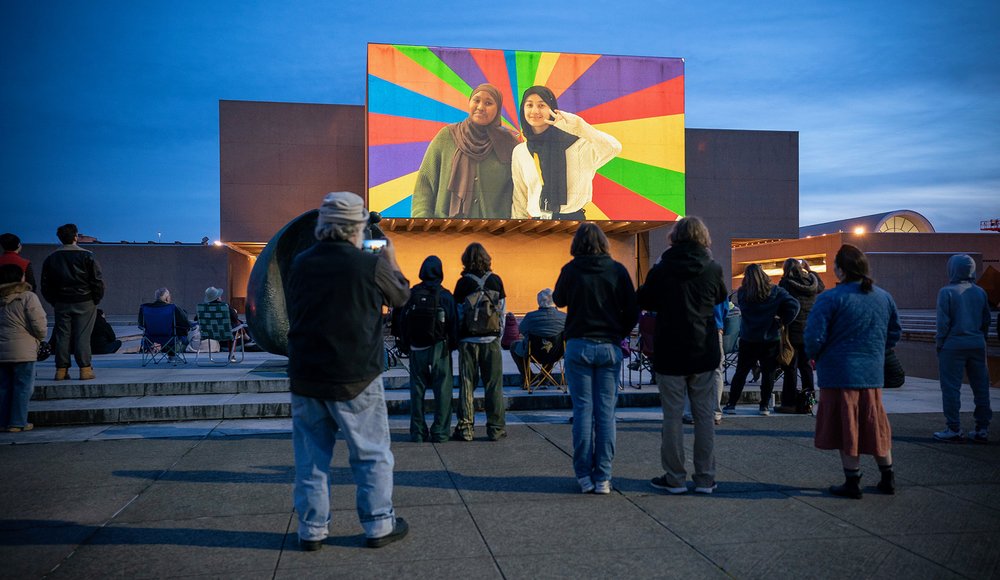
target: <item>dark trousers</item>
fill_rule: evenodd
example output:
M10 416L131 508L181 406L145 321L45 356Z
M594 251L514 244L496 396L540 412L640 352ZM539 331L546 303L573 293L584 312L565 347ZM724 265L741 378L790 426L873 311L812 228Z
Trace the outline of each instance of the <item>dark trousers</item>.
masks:
M782 389L782 406L795 406L797 399L797 375L801 373L802 379L802 388L803 392L810 392L814 390L813 370L805 353L803 343L794 344L795 355L790 365L782 367L784 379Z
M446 342L442 341L431 347L424 349L411 349L410 358L410 394L411 410L410 433L412 440L440 442L447 441L450 435L450 420L453 391L453 379L451 355ZM434 419L429 431L425 419L424 397L429 388L434 396L433 411Z
M55 323L53 332L56 368L70 368L70 344L74 344L73 353L79 367L91 367L91 336L96 318L96 306L93 301L74 303L54 303Z
M775 371L777 367L777 358L780 347L780 341L762 342L752 342L741 340L739 346L738 361L731 385L727 406L735 406L741 397L747 376L754 364L758 363L761 369L761 408L767 407L773 390Z
M485 343L461 342L459 348L460 376L459 406L456 413L457 423L454 434L457 438L471 440L473 436L475 409L473 396L475 387L481 377L484 387L484 398L488 436L495 438L505 435L505 411L502 384L502 360L499 339Z

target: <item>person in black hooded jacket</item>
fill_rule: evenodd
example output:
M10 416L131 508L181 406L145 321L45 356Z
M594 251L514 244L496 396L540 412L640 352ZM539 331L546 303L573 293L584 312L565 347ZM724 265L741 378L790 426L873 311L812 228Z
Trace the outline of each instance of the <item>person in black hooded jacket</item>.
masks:
M663 409L663 423L661 437L661 463L665 474L652 479L651 486L676 494L687 492L683 441L682 418L685 393L690 399L695 428L694 469L695 492L710 493L715 489L714 433L714 410L717 402L716 387L722 354L714 307L728 298L721 266L713 260L709 248L711 243L708 229L698 217L688 216L676 222L669 235L670 246L648 274L638 293L639 307L657 312L654 333L653 364Z
M802 396L811 396L814 390L813 370L805 353L803 335L807 319L818 294L826 288L817 275L809 270L805 262L794 258L787 258L783 266L783 275L778 285L799 302L800 308L796 318L787 326L790 341L796 353L791 363L783 368L782 404L776 411L783 413L796 413L805 408L795 406L798 398L797 381L798 374L802 375Z
M410 435L413 442L433 441L437 443L449 440L453 379L451 351L456 349L458 344L458 332L456 307L453 295L450 291L442 287L443 267L439 257L432 255L424 259L419 272L421 282L412 288L409 302L402 308L401 333L410 349L410 386L411 408ZM429 431L425 420L424 399L428 386L434 394L434 420Z

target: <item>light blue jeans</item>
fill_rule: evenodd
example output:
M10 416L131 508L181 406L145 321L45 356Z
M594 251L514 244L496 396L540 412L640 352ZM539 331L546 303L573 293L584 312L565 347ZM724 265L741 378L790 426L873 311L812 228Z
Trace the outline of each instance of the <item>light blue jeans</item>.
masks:
M578 479L590 477L593 482L610 481L612 473L612 462L615 451L616 435L614 411L617 398L617 389L623 354L618 344L598 342L587 339L570 339L567 343L565 357L566 375L573 406L573 463L575 475Z
M974 398L974 416L976 429L988 429L992 416L989 380L985 348L980 349L943 349L938 353L940 386L942 392L943 410L947 426L956 432L960 429L961 389L963 374L967 373Z
M28 404L33 391L35 372L35 361L8 363L0 363L0 427L23 427L27 424L28 412Z
M330 492L329 471L337 432L341 430L348 447L350 467L356 487L356 509L366 536L370 538L385 536L393 531L396 522L392 501L394 458L390 449L390 437L382 379L380 375L357 397L348 401L332 401L291 394L294 451L296 468L293 498L299 521L298 537L305 541L321 540L327 538L330 519Z

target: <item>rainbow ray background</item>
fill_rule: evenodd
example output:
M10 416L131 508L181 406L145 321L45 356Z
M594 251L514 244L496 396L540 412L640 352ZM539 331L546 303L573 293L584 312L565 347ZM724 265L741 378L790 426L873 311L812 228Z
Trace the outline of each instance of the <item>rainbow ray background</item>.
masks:
M579 115L594 127L611 135L622 143L622 153L597 171L592 202L585 208L589 220L674 221L685 214L684 59L377 44L368 44L368 204L385 217L411 217L411 197L420 163L431 140L443 126L466 119L468 101L475 86L488 81L503 93L502 125L520 133L518 110L523 91L533 85L545 85L555 93L561 108Z

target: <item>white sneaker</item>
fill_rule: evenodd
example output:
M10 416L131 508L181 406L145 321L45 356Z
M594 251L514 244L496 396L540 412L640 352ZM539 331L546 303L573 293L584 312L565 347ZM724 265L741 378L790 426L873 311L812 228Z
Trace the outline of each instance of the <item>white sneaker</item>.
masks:
M581 488L581 492L585 494L589 493L593 493L595 490L595 486L590 477L586 477L578 478L578 482Z
M717 488L717 484L713 483L711 486L705 487L695 487L694 492L700 494L712 494Z
M611 490L611 486L610 481L606 480L604 481L599 481L595 482L594 493L603 495L610 494Z

